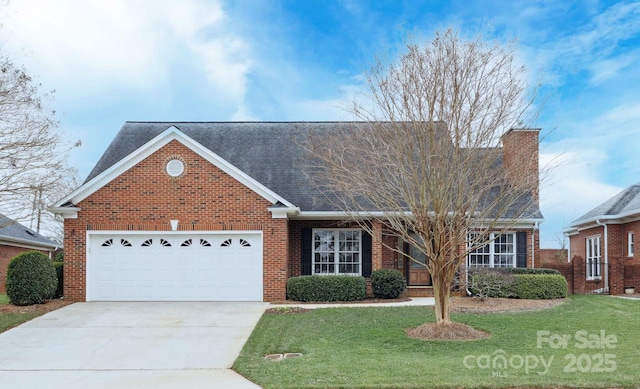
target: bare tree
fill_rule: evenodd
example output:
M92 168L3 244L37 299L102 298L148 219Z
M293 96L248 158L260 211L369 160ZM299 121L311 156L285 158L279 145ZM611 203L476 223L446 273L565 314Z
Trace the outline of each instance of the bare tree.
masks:
M52 213L48 208L58 200L74 190L79 186L81 182L76 168L68 167L60 171L53 173L55 177L47 182L34 183L31 188L32 190L32 197L30 200L30 208L25 210L20 215L16 216L20 221L28 222L28 227L49 238L58 242L63 242L64 234L64 220L61 215Z
M0 58L0 206L2 212L22 220L33 212L36 203L39 208L40 203L49 197L49 192L60 186L60 182L65 179L65 175L69 170L66 158L69 150L80 144L66 145L53 111L48 110L42 100L50 96L41 92L41 85L35 82L24 69L15 65L8 57Z
M526 69L515 62L515 45L504 47L478 40L462 41L455 31L447 30L425 45L408 44L405 53L397 63L387 66L380 63L369 72L370 101L365 104L354 102L350 109L360 124L359 130L339 130L335 133L314 132L305 144L310 158L309 171L320 190L373 235L376 223L385 231L414 246L427 257L426 267L432 277L438 324L450 324L449 299L455 276L469 253L487 244L493 232L508 231L516 221L537 209L538 175L527 174L534 162L525 157L512 164L513 168L504 170L502 150L499 146L501 136L510 129L519 125L531 107L532 97L527 98ZM389 249L401 251L396 245L390 245Z

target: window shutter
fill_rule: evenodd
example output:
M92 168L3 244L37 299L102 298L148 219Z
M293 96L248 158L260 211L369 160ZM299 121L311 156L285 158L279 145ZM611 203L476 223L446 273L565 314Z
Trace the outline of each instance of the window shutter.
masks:
M372 268L372 239L371 235L364 231L362 233L362 276L367 277L367 278L371 276Z
M522 231L520 232L516 232L516 267L527 267L527 231Z
M313 241L312 236L312 228L303 228L301 235L302 245L301 268L301 275L312 275L312 245Z

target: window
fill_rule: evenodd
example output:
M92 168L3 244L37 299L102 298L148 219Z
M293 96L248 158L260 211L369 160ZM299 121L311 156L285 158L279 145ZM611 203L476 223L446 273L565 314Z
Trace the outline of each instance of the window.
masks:
M632 232L628 232L628 255L629 257L633 257L634 255L634 241L633 243L634 233Z
M487 244L471 252L468 256L468 265L471 267L516 267L516 258L515 237L515 233L497 234L492 233L489 237L490 243ZM477 237L477 234L470 234L469 241Z
M587 280L595 280L601 278L601 259L600 240L600 236L595 236L597 237L586 238L586 274Z
M354 229L313 229L313 244L312 267L314 275L361 275L361 231Z

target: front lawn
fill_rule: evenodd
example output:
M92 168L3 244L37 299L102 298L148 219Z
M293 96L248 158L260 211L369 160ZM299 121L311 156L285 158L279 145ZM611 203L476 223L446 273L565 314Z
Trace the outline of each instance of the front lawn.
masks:
M9 312L2 309L2 306L10 305L9 299L6 294L0 294L0 333L32 319L36 317L41 315L43 313L31 312L21 313Z
M43 304L37 304L26 306L16 306L10 303L6 294L0 294L0 333L46 313L60 308L71 303L61 299L54 299L48 300Z
M320 309L301 313L267 314L263 316L233 367L236 371L265 388L353 387L358 388L491 387L527 386L544 387L572 386L577 387L620 386L635 387L640 380L640 369L636 369L640 356L640 301L601 296L573 296L567 303L544 311L494 314L454 314L452 319L492 333L489 339L470 341L422 341L405 337L404 330L435 319L431 308L419 307L374 308L366 307ZM265 354L302 352L302 357L274 361L262 359Z

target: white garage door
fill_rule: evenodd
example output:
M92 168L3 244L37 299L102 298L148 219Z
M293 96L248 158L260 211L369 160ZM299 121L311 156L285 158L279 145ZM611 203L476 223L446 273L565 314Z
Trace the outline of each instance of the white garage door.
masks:
M88 234L87 273L87 300L92 301L263 301L263 287L262 234L258 232L244 232L240 233L214 232L118 232L110 233L93 231Z

